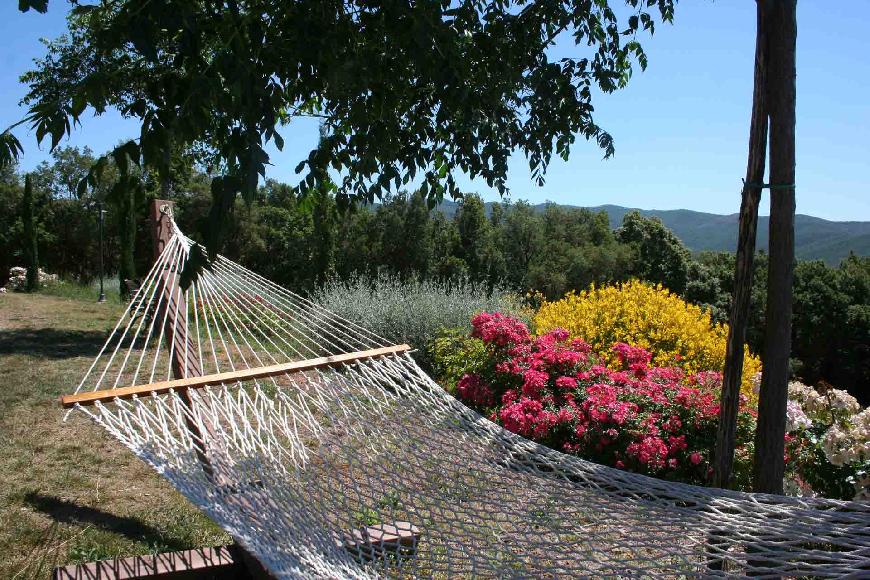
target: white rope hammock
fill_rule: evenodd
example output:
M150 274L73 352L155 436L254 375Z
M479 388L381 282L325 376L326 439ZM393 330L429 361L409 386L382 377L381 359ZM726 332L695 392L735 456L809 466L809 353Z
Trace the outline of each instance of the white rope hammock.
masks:
M194 243L176 229L75 393L63 401L90 416L162 475L235 538L276 577L529 577L620 576L670 577L751 575L801 577L870 577L870 504L738 493L659 480L597 465L546 448L506 431L457 402L421 371L405 350L222 257L183 291L176 282ZM240 372L238 380L213 375Z

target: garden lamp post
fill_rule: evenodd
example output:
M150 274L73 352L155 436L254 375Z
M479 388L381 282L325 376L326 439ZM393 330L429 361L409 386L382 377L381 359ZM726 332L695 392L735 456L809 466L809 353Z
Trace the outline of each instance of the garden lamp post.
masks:
M100 293L98 299L98 303L102 303L106 302L106 296L104 290L104 257L103 240L104 218L105 210L103 210L103 203L98 201L99 221L99 238L100 270Z

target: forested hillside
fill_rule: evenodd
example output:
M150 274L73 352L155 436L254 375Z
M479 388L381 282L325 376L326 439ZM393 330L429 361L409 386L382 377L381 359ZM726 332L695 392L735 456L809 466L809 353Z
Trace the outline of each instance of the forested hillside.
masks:
M720 215L683 209L675 210L648 210L612 205L601 205L587 208L594 212L604 211L608 214L611 228L618 228L627 212L638 211L643 217L658 217L692 252L711 251L734 252L737 236L738 214ZM796 257L802 260L822 260L831 265L836 265L851 252L861 256L870 255L870 222L837 222L806 215L798 214L795 219ZM757 249L764 250L768 243L768 216L760 216L758 226ZM451 217L457 209L456 202L445 202L438 207ZM539 204L534 206L537 211L544 211L547 204Z

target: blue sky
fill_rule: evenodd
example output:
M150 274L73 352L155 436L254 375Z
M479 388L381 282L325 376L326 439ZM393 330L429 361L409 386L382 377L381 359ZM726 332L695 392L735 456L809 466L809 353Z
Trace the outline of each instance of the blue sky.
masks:
M735 213L739 208L740 179L745 172L748 126L750 113L755 26L755 3L749 0L683 0L677 7L674 26L660 26L653 38L644 40L650 63L646 73L637 73L626 90L597 98L596 120L615 137L616 156L606 161L595 145L578 141L568 162L553 161L544 188L532 183L525 160L519 155L512 160L509 182L512 198L590 206L608 203L643 208L666 209L685 208L716 213ZM802 0L798 5L797 212L835 220L870 220L870 79L870 60L867 55L870 14L865 0L829 2ZM49 14L18 13L17 2L6 0L0 7L0 130L19 120L26 112L17 105L26 90L17 79L45 51L38 38L52 38L64 32L66 2L51 0ZM284 152L274 151L268 177L295 183L294 168L317 141L317 123L305 118L286 128ZM91 147L98 153L137 133L136 125L112 113L99 118L88 118L65 144ZM34 136L22 127L15 131L26 147L22 165L27 170L50 156L46 145L38 149ZM481 192L487 199L498 199L483 183L459 179L465 190ZM572 51L571 45L559 45L556 51Z

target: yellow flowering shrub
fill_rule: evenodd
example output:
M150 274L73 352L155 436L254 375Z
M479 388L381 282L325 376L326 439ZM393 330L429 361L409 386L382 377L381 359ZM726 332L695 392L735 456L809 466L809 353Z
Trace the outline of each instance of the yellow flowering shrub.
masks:
M555 328L564 328L573 337L581 338L590 344L595 352L607 357L606 363L610 366L618 363L617 355L610 349L614 343L623 342L649 350L653 356L652 362L657 366L679 366L689 373L708 370L723 371L724 365L728 330L726 325L713 323L709 314L699 307L689 304L664 288L633 280L617 286L595 287L579 294L570 293L560 300L543 304L534 317L536 333L543 334ZM750 353L745 351L741 391L754 402L757 397L753 392L752 379L761 369L761 361Z

